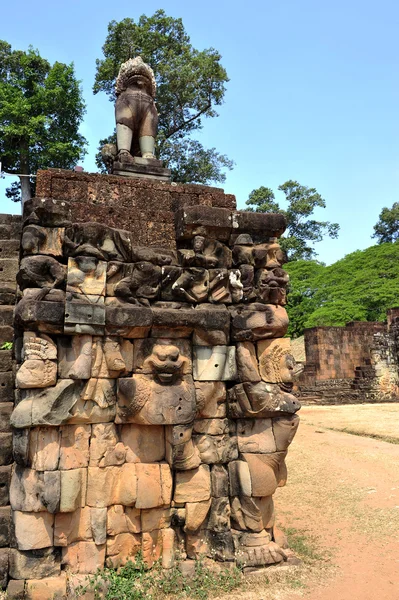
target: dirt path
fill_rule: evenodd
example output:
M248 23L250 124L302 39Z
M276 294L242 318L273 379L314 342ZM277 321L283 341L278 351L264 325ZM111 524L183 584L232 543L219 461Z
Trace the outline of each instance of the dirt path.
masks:
M399 600L399 446L381 441L328 430L305 423L312 418L304 409L301 427L288 455L289 483L286 488L279 490L276 495L277 513L285 526L305 530L309 536L317 536L318 546L331 552L330 562L337 567L331 575L309 583L308 589L278 594L278 598L289 600L302 596L309 600Z

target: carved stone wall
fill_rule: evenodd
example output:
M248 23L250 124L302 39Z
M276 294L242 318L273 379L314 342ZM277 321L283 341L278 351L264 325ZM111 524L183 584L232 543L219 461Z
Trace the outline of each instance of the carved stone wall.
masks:
M288 279L281 267L284 258L276 241L286 226L281 215L236 212L234 198L206 186L178 186L106 176L49 171L38 173L37 198L25 205L18 284L22 294L15 311L17 373L15 407L10 420L14 428L14 468L10 490L13 530L9 577L11 587L45 578L60 592L65 589L67 573L82 576L106 565L117 567L141 552L149 566L160 557L164 568L171 568L177 551L189 561L201 556L255 567L282 562L286 556L274 524L273 494L287 479L284 457L297 429L299 402L291 393L293 362L289 353L285 289Z
M344 327L318 327L305 330L306 362L302 371L296 378L295 392L303 403L339 404L344 403L399 401L399 378L396 322L398 309L391 309L388 316L388 325L383 323L359 322L350 323Z

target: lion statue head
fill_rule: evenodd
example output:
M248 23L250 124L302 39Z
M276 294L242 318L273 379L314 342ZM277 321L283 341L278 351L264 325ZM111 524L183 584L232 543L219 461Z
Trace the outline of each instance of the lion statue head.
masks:
M136 76L144 77L149 82L148 90L152 97L155 98L156 88L156 83L154 73L151 67L143 61L141 57L139 56L130 59L121 65L116 82L115 92L117 96L127 89L130 80Z

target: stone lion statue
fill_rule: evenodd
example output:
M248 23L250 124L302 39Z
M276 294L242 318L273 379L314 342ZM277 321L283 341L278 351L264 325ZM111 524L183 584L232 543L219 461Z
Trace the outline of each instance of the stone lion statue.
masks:
M116 94L117 98L115 106L117 145L107 144L102 148L102 153L105 163L110 167L114 159L122 163L134 164L134 156L140 156L144 158L155 158L154 153L158 122L158 115L155 105L154 99L156 91L156 84L153 69L138 56L123 63L120 68L116 83Z

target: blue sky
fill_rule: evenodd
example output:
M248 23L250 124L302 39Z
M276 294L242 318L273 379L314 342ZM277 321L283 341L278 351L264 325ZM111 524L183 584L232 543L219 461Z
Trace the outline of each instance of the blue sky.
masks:
M98 140L113 131L113 108L105 94L92 95L96 58L100 58L109 20L130 17L136 19L144 12L149 16L162 7L170 16L181 17L195 47L201 49L213 46L221 52L230 80L218 118L207 120L200 139L205 145L215 147L236 162L234 170L228 173L225 190L236 195L239 208L243 208L250 190L263 185L276 189L287 179L296 179L302 184L317 188L327 202L327 209L318 211L317 218L339 222L341 229L339 240L326 239L315 246L320 260L331 263L352 251L370 246L373 242L370 237L381 209L399 200L399 118L398 48L399 4L396 0L324 0L287 0L283 2L254 0L244 3L233 0L170 1L114 2L107 0L51 0L20 0L17 4L1 2L0 15L0 38L9 42L16 49L26 49L30 43L49 61L74 62L77 75L81 81L88 111L82 129L90 144L84 166L87 171L96 171L94 157ZM0 212L17 213L20 207L4 198L4 190L11 178L0 181Z

